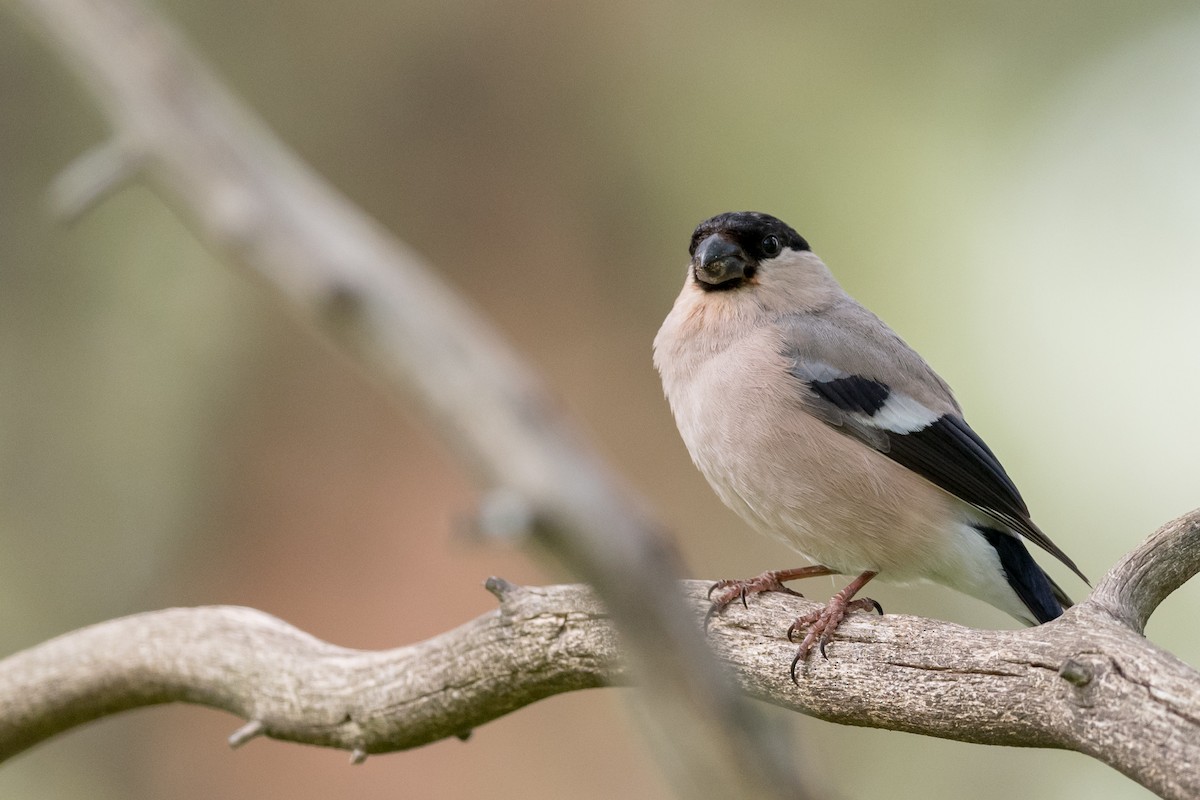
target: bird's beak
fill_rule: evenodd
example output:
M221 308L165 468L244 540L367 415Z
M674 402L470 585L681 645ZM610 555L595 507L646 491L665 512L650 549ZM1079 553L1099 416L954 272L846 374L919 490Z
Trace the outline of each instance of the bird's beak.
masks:
M714 286L745 277L749 265L747 256L739 245L720 234L712 234L697 247L693 259L693 274L696 280Z

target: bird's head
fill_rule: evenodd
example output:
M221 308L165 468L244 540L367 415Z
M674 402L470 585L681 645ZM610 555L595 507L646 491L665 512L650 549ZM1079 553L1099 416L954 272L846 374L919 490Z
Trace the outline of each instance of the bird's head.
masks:
M686 291L698 292L695 300L729 309L738 308L771 314L818 310L834 302L842 292L825 265L811 250L807 241L783 221L765 213L744 211L724 213L701 222L694 231L689 248L691 260Z
M775 262L787 263L793 254L811 251L807 241L788 225L775 217L763 213L746 211L724 213L701 222L694 231L690 242L691 274L698 288L707 291L731 291L759 284L761 271L771 270Z

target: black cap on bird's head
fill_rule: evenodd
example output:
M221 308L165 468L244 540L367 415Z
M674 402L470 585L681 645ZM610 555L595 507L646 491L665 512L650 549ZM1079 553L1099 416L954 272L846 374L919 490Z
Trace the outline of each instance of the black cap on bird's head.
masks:
M692 273L698 286L705 290L725 290L739 287L753 280L760 264L778 256L785 250L810 251L807 241L788 225L775 217L760 212L729 212L709 218L699 224L692 235L689 252L692 257Z

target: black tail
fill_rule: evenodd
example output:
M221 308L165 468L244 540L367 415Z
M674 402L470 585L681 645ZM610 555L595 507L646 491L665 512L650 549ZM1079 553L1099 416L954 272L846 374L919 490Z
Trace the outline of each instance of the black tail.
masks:
M1038 623L1049 622L1062 614L1065 607L1070 607L1072 602L1063 591L1041 568L1034 560L1020 539L1015 535L992 528L978 527L979 531L996 551L1007 581Z

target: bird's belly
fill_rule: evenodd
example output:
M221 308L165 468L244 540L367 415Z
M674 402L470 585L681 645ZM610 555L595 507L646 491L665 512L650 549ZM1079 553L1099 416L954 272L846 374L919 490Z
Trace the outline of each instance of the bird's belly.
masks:
M756 529L785 543L815 561L848 574L872 569L898 582L935 577L944 562L957 557L959 529L946 523L960 514L955 500L929 482L859 442L799 410L783 419L765 417L750 409L729 408L729 414L716 414L689 427L684 437L695 461L721 499ZM768 419L770 426L757 426L746 421Z

